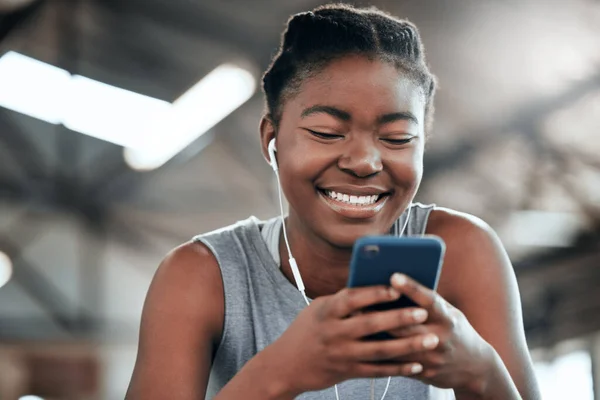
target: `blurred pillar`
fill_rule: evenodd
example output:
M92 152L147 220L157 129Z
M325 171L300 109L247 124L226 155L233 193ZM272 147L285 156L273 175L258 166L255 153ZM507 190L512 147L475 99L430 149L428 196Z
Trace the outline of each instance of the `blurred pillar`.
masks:
M16 400L26 393L28 385L28 373L22 359L18 354L18 353L8 349L0 349L0 399L12 400Z

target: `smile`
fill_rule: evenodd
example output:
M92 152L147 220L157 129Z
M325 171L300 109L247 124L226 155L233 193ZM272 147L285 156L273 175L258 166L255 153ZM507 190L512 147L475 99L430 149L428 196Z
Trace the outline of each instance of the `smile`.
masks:
M370 205L375 204L381 195L370 195L366 196L362 195L354 195L341 193L330 190L327 190L323 192L330 198L339 202L355 205Z
M331 209L345 217L362 219L374 217L383 207L389 197L390 193L345 193L338 191L318 189L320 196Z

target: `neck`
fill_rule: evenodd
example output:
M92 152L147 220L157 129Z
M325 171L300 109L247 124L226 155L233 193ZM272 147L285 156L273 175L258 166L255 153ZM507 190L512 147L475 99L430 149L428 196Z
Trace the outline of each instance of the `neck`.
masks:
M306 295L313 299L320 296L334 294L346 286L349 272L349 266L352 250L351 248L338 248L308 232L300 221L292 213L285 221L290 247L299 269L306 289ZM281 268L283 273L290 282L296 285L289 261L289 257L282 230L279 243L279 250L281 257Z

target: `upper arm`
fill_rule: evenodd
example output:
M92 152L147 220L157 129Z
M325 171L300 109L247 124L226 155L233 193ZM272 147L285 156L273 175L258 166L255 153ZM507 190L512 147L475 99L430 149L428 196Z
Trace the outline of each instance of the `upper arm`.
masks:
M503 361L523 398L528 399L538 399L539 393L525 337L522 316L521 302L515 274L510 261L498 237L488 225L475 217L446 210L437 210L432 213L433 233L442 237L446 243L447 248L440 285L440 293L464 314L469 322L482 338L492 345Z
M160 265L150 286L143 309L137 359L127 396L129 400L175 399L180 400L204 399L212 358L212 354L221 334L224 310L223 289L222 281L216 259L204 245L197 243L188 243L172 251Z

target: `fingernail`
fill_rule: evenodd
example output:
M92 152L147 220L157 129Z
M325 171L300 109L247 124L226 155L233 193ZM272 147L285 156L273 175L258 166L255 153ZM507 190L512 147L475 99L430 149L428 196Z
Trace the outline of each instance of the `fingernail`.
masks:
M423 346L426 348L435 348L439 342L439 337L438 339L437 335L429 335L425 337L423 341Z
M423 369L423 366L420 364L414 364L411 368L411 373L414 374L420 373Z
M406 282L406 277L403 275L398 273L394 273L392 277L393 281L396 285L404 285Z
M414 310L412 314L414 320L417 321L424 321L427 317L427 311L426 311L422 309L416 309L418 310Z
M395 299L399 297L400 296L400 292L393 288L389 288L389 294L391 298Z

